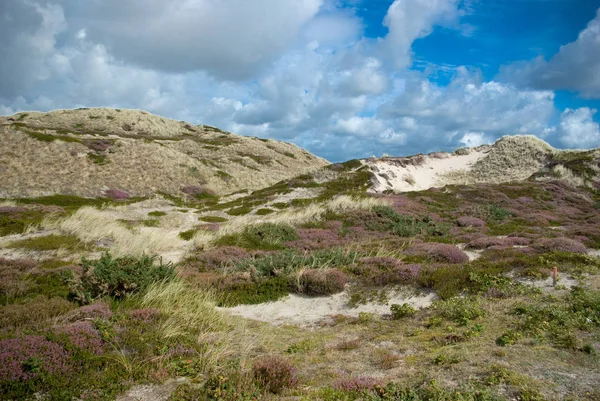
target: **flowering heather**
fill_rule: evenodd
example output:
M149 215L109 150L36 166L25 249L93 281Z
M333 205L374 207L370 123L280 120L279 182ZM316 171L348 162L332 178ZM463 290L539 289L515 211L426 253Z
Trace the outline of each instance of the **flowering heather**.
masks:
M113 316L113 312L111 311L110 307L105 301L100 301L93 304L80 307L71 312L68 321L74 321L88 319L102 319L107 320Z
M503 241L506 246L527 246L531 244L531 240L529 238L517 237L506 237L508 238L503 238Z
M532 247L537 250L542 252L553 251L563 251L568 252L579 253L583 254L587 253L587 249L581 242L567 238L562 237L558 238L542 238L535 241Z
M406 251L407 254L418 255L425 255L432 259L434 262L458 263L465 263L469 261L468 255L455 246L449 244L435 243L421 243L419 244L415 244Z
M461 227L485 227L486 223L483 220L476 217L470 216L462 216L457 219L457 224Z
M61 373L65 372L69 370L69 356L66 350L59 345L46 339L42 336L37 336L31 335L19 338L0 340L0 382L20 380L27 380L35 377L42 372L50 374Z
M337 232L331 230L311 228L309 229L298 229L297 232L299 239L287 242L286 246L302 250L309 250L329 248L337 247L343 244L344 240L339 238L339 236Z
M358 376L360 377L351 377L338 380L334 384L334 388L342 391L349 392L353 392L370 391L377 387L381 385L380 380L370 377Z
M126 192L116 189L110 189L106 191L105 192L105 196L112 199L117 200L122 200L131 198L131 195L130 195Z
M336 269L306 269L301 275L299 279L301 292L308 295L328 295L338 293L344 290L345 285L348 281L348 277L342 272Z
M61 334L67 337L71 345L81 350L89 352L95 355L99 355L103 354L105 350L104 343L99 333L90 321L80 321L55 329L56 334Z
M406 265L394 258L390 257L369 257L360 259L358 266L354 268L353 272L371 285L382 286L393 284L404 284L412 282L419 274L421 270L421 265L415 264L410 264Z
M247 251L242 248L234 246L225 246L208 250L201 253L196 259L208 270L218 269L224 267L225 265L234 263L239 260L248 258L251 256Z
M504 238L488 237L479 237L468 243L467 247L473 249L484 249L488 248L492 246L505 246Z
M156 319L160 314L160 310L153 308L143 308L139 309L133 310L129 312L129 316L134 320L140 321L148 323Z
M283 358L279 356L266 356L259 359L254 362L252 372L253 372L253 376L257 383L268 391L275 393L279 393L282 389L296 386L298 382L297 376L297 372L293 365Z

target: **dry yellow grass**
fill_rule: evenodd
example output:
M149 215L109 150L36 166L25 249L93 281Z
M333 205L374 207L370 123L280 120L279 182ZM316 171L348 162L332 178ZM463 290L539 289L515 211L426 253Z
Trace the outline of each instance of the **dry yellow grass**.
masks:
M58 219L50 218L41 223L44 228L57 230L62 233L76 235L81 241L93 244L103 240L113 244L110 248L112 254L117 256L150 254L162 254L185 248L185 242L178 237L178 232L170 231L155 227L138 227L132 230L119 223L109 211L100 210L90 207L84 207L65 219Z
M297 225L313 221L319 221L324 213L331 211L335 212L344 210L361 209L370 209L376 206L384 205L388 205L387 201L375 198L362 198L358 199L346 195L342 195L326 202L320 204L316 203L303 207L290 209L274 214L265 216L247 215L235 218L222 225L217 233L213 233L204 231L200 231L194 236L193 241L194 245L199 248L205 248L210 247L210 243L221 236L238 233L244 230L245 228L254 224L265 223L280 223L293 225Z
M34 197L62 193L93 197L102 195L106 189L119 189L138 196L149 196L157 192L164 192L183 197L181 189L186 186L201 186L222 195L244 189L257 189L326 166L327 162L292 144L271 140L263 140L226 133L209 127L192 125L160 117L138 110L89 109L85 110L61 110L48 113L31 112L15 114L13 123L4 118L0 123L0 166L3 171L3 184L0 188L0 198ZM111 148L103 152L95 152L87 145L94 140L112 140ZM47 135L60 139L51 141L36 139L32 136ZM105 164L96 164L92 158L98 155L104 157Z

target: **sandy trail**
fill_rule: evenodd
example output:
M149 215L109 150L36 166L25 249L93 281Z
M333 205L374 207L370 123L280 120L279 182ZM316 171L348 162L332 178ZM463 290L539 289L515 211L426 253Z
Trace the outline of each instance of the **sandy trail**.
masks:
M354 308L348 307L349 293L345 291L331 296L319 297L309 297L295 294L291 294L278 301L254 305L241 305L231 308L222 308L220 309L246 318L270 323L276 325L291 324L310 327L332 315L343 315L356 317L362 312L374 313L379 315L390 314L390 305L407 303L416 309L428 308L437 298L435 293L419 294L396 291L390 293L388 303L368 303Z

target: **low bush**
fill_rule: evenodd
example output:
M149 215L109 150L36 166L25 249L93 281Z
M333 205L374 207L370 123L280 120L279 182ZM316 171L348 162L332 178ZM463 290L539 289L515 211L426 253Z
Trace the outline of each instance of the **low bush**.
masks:
M127 296L144 290L154 282L173 280L176 274L174 267L171 263L163 264L161 259L157 265L155 257L143 256L139 258L131 257L114 258L108 253L104 253L99 260L88 260L83 258L81 263L83 271L81 279L73 286L72 297L82 303L88 303L95 299L106 296L121 299Z
M403 318L412 316L416 314L417 310L410 305L405 303L400 305L398 304L392 304L390 308L393 320L398 320Z
M467 324L471 321L484 316L486 313L478 299L473 297L455 297L447 300L437 302L434 307L437 312L442 316L448 319L463 325Z
M0 340L0 389L2 389L12 381L27 381L46 374L50 375L65 373L71 369L68 352L58 344L48 340L42 336L34 335L29 335L24 337Z
M267 215L271 214L275 212L273 209L265 208L261 208L257 210L256 210L255 214L261 216Z
M229 274L220 278L212 285L218 290L219 306L234 306L242 304L258 304L266 302L275 301L289 294L290 291L288 278L284 277L252 278L246 274Z
M293 365L283 358L279 356L265 356L255 361L252 368L253 376L257 383L266 390L272 393L278 393L287 388L291 388L297 386L298 380L296 370Z
M534 242L532 246L535 249L542 252L556 251L560 251L583 254L587 253L587 248L581 242L568 238L560 237L558 238L542 238Z
M340 379L334 383L333 387L338 390L350 393L367 392L371 391L380 386L381 384L380 380L371 377L359 376L357 377L352 377Z
M313 296L336 294L343 291L345 286L348 281L348 277L342 271L335 269L307 269L302 272L299 278L299 287L298 289L301 293Z
M461 227L485 227L486 224L485 221L479 218L471 216L463 216L457 219L457 225Z
M441 236L446 234L450 227L445 224L436 222L429 217L417 218L413 216L405 216L398 213L389 206L378 206L373 208L373 212L377 215L378 219L372 220L365 223L366 228L376 231L387 231L401 237L409 237L418 235Z
M437 243L420 243L409 248L406 253L410 255L421 255L426 256L431 260L435 262L459 264L469 262L469 258L467 254L455 246L449 244Z

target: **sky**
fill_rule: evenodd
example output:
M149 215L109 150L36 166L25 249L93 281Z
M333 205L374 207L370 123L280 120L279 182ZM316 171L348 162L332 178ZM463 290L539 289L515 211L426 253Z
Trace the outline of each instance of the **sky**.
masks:
M113 0L0 0L0 116L20 111L96 107L143 109L173 119L214 126L236 133L291 142L333 162L363 157L388 155L402 156L491 143L505 135L534 134L558 148L600 147L600 0Z

